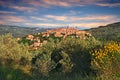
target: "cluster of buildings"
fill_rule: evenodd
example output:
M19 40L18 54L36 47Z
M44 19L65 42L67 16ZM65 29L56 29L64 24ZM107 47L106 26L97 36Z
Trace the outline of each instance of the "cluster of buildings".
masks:
M39 37L35 37L34 35L30 34L26 36L26 39L31 41L32 43L30 46L31 49L33 50L37 50L38 48L38 47L42 46L42 45L47 43L47 40L41 41Z
M46 32L42 32L43 38L44 36L49 37L51 35L49 34L54 34L55 37L63 37L63 38L70 35L73 35L77 37L83 38L84 37L85 39L85 36L90 36L88 37L93 36L91 34L85 31L74 29L76 28L56 28L58 29L48 30Z
M49 37L52 33L54 36L55 37L63 37L64 38L68 36L72 36L83 39L86 39L86 37L90 37L93 36L89 33L85 31L78 30L74 28L56 28L58 29L48 30L44 32L36 34L39 36L42 35L42 37ZM37 50L38 48L38 47L42 46L42 45L47 43L47 40L45 40L41 41L40 38L41 37L35 37L34 35L30 34L28 35L27 35L26 39L32 41L30 42L34 42L29 46L34 50Z

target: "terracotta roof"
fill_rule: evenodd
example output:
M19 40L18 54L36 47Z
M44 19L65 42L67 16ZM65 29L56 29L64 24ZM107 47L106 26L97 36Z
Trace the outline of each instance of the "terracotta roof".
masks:
M56 28L58 29L48 30L47 31L42 33L44 35L42 36L47 36L49 34L55 33L56 38L57 37L61 37L65 35L69 35L74 34L78 35L81 34L86 34L88 32L80 30L79 30L75 28Z

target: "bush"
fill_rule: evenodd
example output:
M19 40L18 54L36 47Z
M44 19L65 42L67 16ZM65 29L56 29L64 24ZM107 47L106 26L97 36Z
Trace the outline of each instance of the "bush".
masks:
M74 74L75 73L87 75L87 74L91 73L90 62L91 64L91 55L89 53L90 50L95 47L101 44L100 43L100 42L96 40L93 38L88 38L84 40L82 40L78 38L76 38L68 37L63 39L58 43L53 46L56 46L54 50L52 51L51 58L56 64L56 66L54 70L61 72L63 72L67 74L70 73Z
M8 34L0 36L0 58L2 61L0 62L5 63L9 62L13 62L20 63L18 62L22 60L20 59L24 59L23 58L27 60L30 60L31 59L31 55L28 51L28 50L27 46L26 46L22 44L18 44L17 40L13 38L11 34ZM7 63L9 64L11 63Z
M31 67L30 63L31 65L31 61L32 57L31 53L29 53L27 45L19 44L18 43L16 39L11 36L13 35L9 34L5 34L7 35L1 35L0 38L0 68L5 68L3 67L7 68L4 70L0 69L0 76L2 76L6 77L6 80L13 80L13 78L17 77L13 75L15 75L16 74L18 76L16 73L19 73L20 70L20 75L29 74L30 74ZM9 74L10 75L14 77L11 77L11 79L7 79L8 73L7 74L8 69L10 71ZM16 72L17 71L19 72ZM3 73L5 74L2 74Z
M1 63L0 61L1 67L1 71L0 75L1 77L3 72L5 73L3 76L7 77L8 73L7 75L6 70L2 70L5 67L8 71L9 67L10 69L11 74L14 78L15 76L13 76L14 72L20 71L20 75L29 74L24 76L26 77L30 77L30 78L38 80L43 78L43 80L47 79L48 78L52 78L51 75L56 74L60 74L69 79L68 77L71 75L73 75L73 77L71 77L71 80L75 77L77 80L78 78L74 75L76 74L82 76L84 76L83 75L87 77L89 73L91 73L92 72L91 67L91 54L88 52L92 49L98 46L99 45L100 47L100 42L98 41L94 38L87 38L83 40L78 38L73 38L69 36L69 37L58 39L49 38L48 40L49 40L46 44L38 48L38 50L32 51L30 50L29 52L29 47L25 44L20 43L19 44L15 38L13 38L11 34L8 34L0 36L0 46L1 44L0 51L0 57ZM92 58L95 59L93 55L92 54ZM57 79L59 78L54 77ZM93 59L92 63L94 61ZM94 66L93 64L92 66ZM19 75L15 75L17 76ZM13 79L12 77L11 79Z
M38 49L35 53L35 55L32 60L32 63L34 67L33 66L33 70L36 74L37 71L38 73L43 75L44 76L48 76L50 71L55 67L55 63L54 62L51 58L51 55L54 49L55 44L51 42L49 43L48 43L45 45L44 45Z
M116 78L118 76L120 76L120 43L118 42L111 42L109 43L102 48L100 49L91 51L92 59L92 60L91 64L93 69L98 71L99 72L98 75L100 75L105 78L109 79L113 79L112 80Z

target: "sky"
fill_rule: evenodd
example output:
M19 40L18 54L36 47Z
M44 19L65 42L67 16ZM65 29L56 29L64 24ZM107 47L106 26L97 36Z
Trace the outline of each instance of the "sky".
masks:
M10 25L14 25L32 27L51 27L49 28L64 27L68 26L71 27L78 27L82 29L95 28L93 27L103 26L112 23L116 22L120 22L120 0L0 0L0 24Z

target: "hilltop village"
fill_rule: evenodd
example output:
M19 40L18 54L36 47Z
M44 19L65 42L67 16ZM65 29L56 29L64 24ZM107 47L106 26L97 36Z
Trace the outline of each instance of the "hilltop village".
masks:
M25 41L29 43L30 47L34 50L35 50L39 49L37 48L47 43L48 42L48 38L52 38L50 37L54 38L52 37L60 39L61 38L65 38L69 36L74 38L87 39L85 38L93 36L89 33L85 31L79 30L75 28L55 28L57 29L47 30L44 32L39 33L35 34L29 34L25 37L23 38L25 39L22 38L18 38L18 41L22 41L26 40Z

